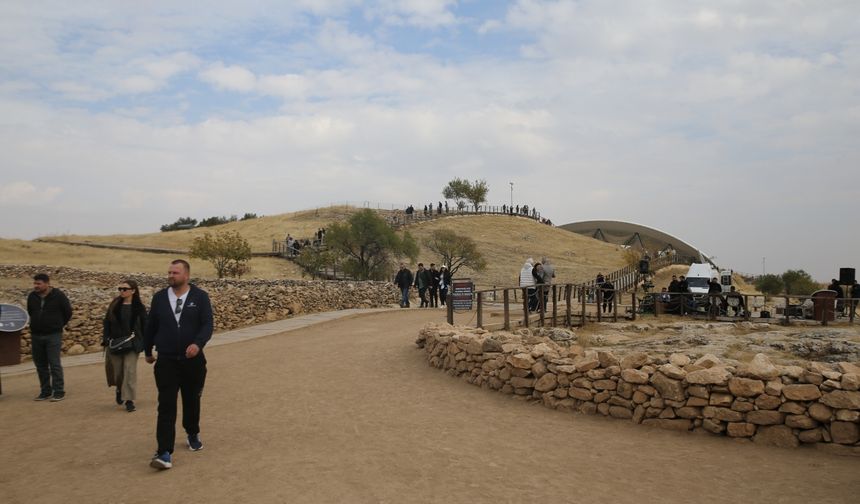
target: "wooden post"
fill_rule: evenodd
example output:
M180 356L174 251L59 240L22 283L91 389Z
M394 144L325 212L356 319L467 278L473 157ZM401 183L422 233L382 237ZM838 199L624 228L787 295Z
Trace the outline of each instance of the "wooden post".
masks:
M552 309L552 324L551 322L552 327L556 327L557 321L556 323L557 315L557 285L553 284L552 287L553 304Z
M504 330L509 331L510 329L510 320L509 297L509 292L506 288L503 292L504 312Z
M785 321L785 325L790 325L789 316L789 296L787 295L786 294L785 299L784 315Z
M571 312L572 310L571 301L573 286L568 283L565 287L565 294L566 314L565 323L566 327L570 327L572 325Z
M483 312L482 307L483 293L479 291L476 296L477 308L477 328L483 328Z
M601 287L597 287L596 294L595 298L597 302L597 321L600 322L602 321L602 305L603 295Z
M582 308L581 315L582 320L581 323L581 327L585 327L586 323L586 287L582 287L580 292L581 310Z
M632 320L634 321L636 320L637 308L637 299L635 291L632 294L632 302L631 300L632 308ZM655 310L656 312L656 308L655 306Z
M849 324L853 326L857 300L853 298L852 298L849 303Z
M744 302L745 321L750 321L751 317L751 313L749 301L749 296L745 294L744 296L743 294Z
M449 293L446 302L447 316L447 320L448 324L453 325L454 323L454 318L453 297L453 293Z
M522 289L523 299L523 313L524 311L523 327L528 328L529 326L529 314L528 299L528 295L527 288L523 287Z
M539 309L540 325L542 328L545 324L545 314L546 310L545 303L545 292L543 283L536 285L536 294L538 297L539 305Z
M613 310L613 321L616 322L618 321L617 317L617 313L619 296L617 289L613 292L612 302Z

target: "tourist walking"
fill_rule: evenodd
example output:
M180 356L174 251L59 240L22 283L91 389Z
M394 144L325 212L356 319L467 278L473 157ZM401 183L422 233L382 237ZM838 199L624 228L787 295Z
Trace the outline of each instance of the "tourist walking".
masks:
M107 356L113 375L113 382L116 387L115 401L119 405L125 404L126 412L135 412L137 365L140 352L144 350L144 330L147 313L140 297L138 285L134 280L125 280L117 286L119 294L110 304L103 322L103 337L102 344L106 349Z
M401 296L400 308L410 308L409 295L409 290L413 283L413 277L412 272L408 269L404 263L400 263L400 268L394 280L394 284L401 290Z
M172 455L174 451L177 410L177 394L181 392L183 411L182 424L187 436L186 443L190 451L199 451L204 447L200 439L200 404L207 371L203 348L210 339L213 331L213 314L209 297L205 291L189 283L190 267L189 262L179 259L172 262L168 271L168 287L157 292L153 297L145 329L144 349L147 363L155 363L154 372L158 395L158 413L156 435L158 448L149 465L160 470L172 468ZM157 353L157 359L152 355L153 345Z
M441 275L440 271L436 269L435 263L431 263L429 271L430 277L430 283L428 291L429 297L430 307L438 307L439 303L438 292Z
M528 306L529 312L534 311L537 306L535 292L535 280L532 272L534 267L533 264L533 259L529 258L526 261L520 271L519 280L519 286L527 289Z
M38 401L50 400L54 402L61 401L65 398L64 375L61 363L61 354L63 329L72 318L72 309L70 301L61 290L51 286L49 276L44 273L34 275L33 290L27 297L27 310L30 318L31 350L32 359L36 368L40 384L40 394L34 399Z
M420 306L422 308L430 306L427 297L427 292L432 280L432 278L429 271L423 267L423 263L418 263L418 268L415 274L415 280L414 285L418 290L421 301Z
M451 284L452 276L448 269L444 264L440 267L439 290L439 294L441 306L446 306L447 300L448 291Z
M615 288L611 281L607 280L602 283L601 287L602 301L602 311L605 313L613 311L615 298Z

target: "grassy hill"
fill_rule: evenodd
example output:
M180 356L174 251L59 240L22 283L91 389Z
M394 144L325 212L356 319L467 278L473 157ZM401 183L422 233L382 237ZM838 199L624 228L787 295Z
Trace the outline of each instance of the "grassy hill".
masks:
M516 285L519 271L526 258L531 257L537 261L546 255L556 266L557 282L578 282L593 278L598 271L608 272L623 266L624 260L619 247L563 230L540 224L532 220L518 217L486 215L482 216L454 216L416 224L407 228L420 243L435 229L446 228L473 238L487 259L488 269L479 273L462 269L457 276L469 276L481 287ZM288 232L298 238L310 237L317 229L346 218L359 209L340 206L290 213L231 223L210 228L140 234L90 235L69 235L49 237L54 240L187 250L194 238L208 231L236 230L250 242L254 251L270 251L272 239L282 240ZM175 255L87 247L67 244L17 240L0 240L0 263L60 265L96 270L127 272L164 273L169 262ZM291 262L281 258L252 258L250 278L301 278L301 270ZM215 277L214 269L206 263L193 261L195 276ZM426 264L440 261L423 248L418 259Z

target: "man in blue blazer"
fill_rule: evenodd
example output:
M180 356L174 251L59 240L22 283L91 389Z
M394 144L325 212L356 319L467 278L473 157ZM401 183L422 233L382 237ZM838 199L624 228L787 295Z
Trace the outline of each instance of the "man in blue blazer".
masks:
M175 440L175 426L177 414L177 394L181 392L183 408L183 426L187 435L187 446L192 452L204 448L199 436L200 401L206 377L206 361L202 349L211 337L213 330L213 315L209 297L206 292L189 283L190 267L189 262L179 259L172 262L168 271L168 288L160 290L153 296L144 336L146 363L155 363L154 372L158 392L157 451L149 464L156 469L171 469ZM153 345L157 352L157 359L152 355Z

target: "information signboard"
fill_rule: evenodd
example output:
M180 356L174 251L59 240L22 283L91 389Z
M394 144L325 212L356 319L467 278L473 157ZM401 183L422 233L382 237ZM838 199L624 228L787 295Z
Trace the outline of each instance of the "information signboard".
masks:
M474 286L470 278L466 278L462 279L452 279L452 301L453 309L459 311L467 311L472 309L472 297Z
M16 332L22 330L29 323L29 317L26 311L22 308L16 305L8 304L0 304L0 332Z

